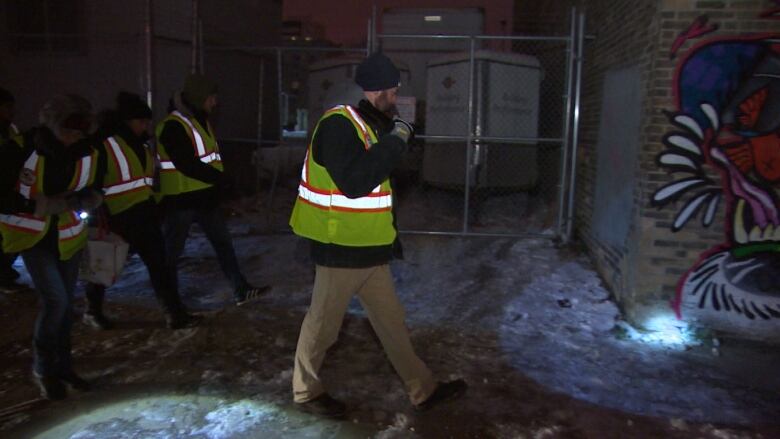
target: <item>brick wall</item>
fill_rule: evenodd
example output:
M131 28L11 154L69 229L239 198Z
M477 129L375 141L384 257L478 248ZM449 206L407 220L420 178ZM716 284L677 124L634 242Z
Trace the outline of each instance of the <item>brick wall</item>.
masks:
M668 309L668 301L674 297L677 284L684 273L696 263L703 251L724 242L724 206L720 207L714 224L705 229L697 219L691 220L683 230L673 234L670 227L680 205L671 205L660 209L650 206L650 198L659 188L672 180L673 176L656 164L656 156L665 148L661 139L672 127L662 110L674 110L672 87L676 64L686 51L705 38L771 31L777 31L779 22L758 18L759 14L774 4L765 0L730 0L714 1L692 0L586 0L587 32L597 37L587 44L583 84L579 154L576 218L577 234L589 250L599 271L618 299L630 319L641 324L648 313L660 308ZM636 181L632 213L632 226L626 244L620 246L608 245L597 238L593 232L594 194L602 90L605 72L626 65L639 65L642 70L640 87L643 91L642 123L639 142L640 148L636 163ZM705 37L689 40L681 46L675 59L670 59L670 49L677 36L702 14L707 14L710 23L718 24L719 29ZM721 177L713 175L714 181L719 182Z
M643 98L642 120L647 121L653 114L653 87L658 81L671 78L671 73L655 69L655 54L659 51L657 37L660 28L659 5L657 1L607 0L592 0L585 3L587 33L596 37L586 45L583 75L580 138L578 154L576 206L576 227L578 236L588 248L601 275L624 307L629 308L636 299L633 288L637 250L637 225L634 220L629 230L629 238L621 245L608 244L598 239L593 232L594 203L598 157L597 150L604 81L607 72L626 67L639 66L641 82L637 85ZM657 128L642 123L638 140L640 147L650 141L656 133ZM639 206L642 195L641 181L637 179L638 187L634 188L635 198L633 211L623 213L636 218L639 214ZM633 165L639 174L640 162L636 161Z

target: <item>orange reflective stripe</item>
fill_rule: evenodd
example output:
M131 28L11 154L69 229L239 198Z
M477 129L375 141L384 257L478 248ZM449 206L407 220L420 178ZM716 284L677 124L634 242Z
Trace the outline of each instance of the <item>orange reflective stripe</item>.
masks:
M368 212L373 211L385 211L391 209L392 205L392 196L390 191L382 191L379 185L369 194L365 196L356 198L350 198L338 191L326 191L315 188L304 182L299 185L299 198L307 202L312 205L325 209Z
M70 214L70 222L63 224L58 227L59 237L60 241L63 241L78 237L80 233L84 230L85 224L83 220L81 220L75 212L71 211Z

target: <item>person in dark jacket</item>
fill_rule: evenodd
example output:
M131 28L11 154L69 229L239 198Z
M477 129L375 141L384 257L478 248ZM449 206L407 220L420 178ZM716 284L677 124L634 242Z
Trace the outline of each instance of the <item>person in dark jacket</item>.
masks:
M90 187L95 175L94 163L97 157L89 137L92 123L91 107L85 99L74 95L60 95L49 100L40 111L41 126L26 132L19 146L16 142L5 142L0 148L0 227L3 238L3 250L7 252L20 252L40 299L40 311L36 320L33 341L33 377L44 398L61 399L67 396L66 385L79 390L89 390L89 384L75 373L72 365L71 340L72 305L81 252L86 243L86 229L80 213L98 206L102 200L101 194Z
M357 295L394 368L401 377L410 400L416 409L427 409L438 403L461 395L468 387L462 379L436 384L431 372L415 353L404 320L404 310L396 294L389 265L390 260L401 254L395 223L392 187L389 177L406 151L413 127L404 121L391 118L401 73L385 55L378 52L365 59L356 70L355 81L363 89L365 98L356 107L341 105L326 111L315 129L305 161L299 191L290 222L295 233L311 241L311 256L316 268L311 304L303 321L296 350L292 383L294 400L303 411L339 418L346 412L346 405L328 394L320 380L319 372L327 350L337 339L343 318L351 298Z
M214 131L209 122L209 116L217 105L217 85L201 74L192 74L187 77L183 92L174 96L174 105L169 116L159 123L156 130L158 154L161 163L160 190L164 212L163 232L165 236L166 254L174 267L183 251L192 222L198 222L215 251L221 268L232 284L235 303L240 306L253 301L269 290L269 286L255 287L250 284L240 270L230 234L219 207L220 192L228 184L223 169L219 148Z
M0 87L0 144L7 142L13 139L17 139L20 134L19 130L13 122L15 99L13 95L6 89ZM17 255L16 253L6 254L0 250L0 288L7 291L11 291L20 289L25 287L15 282L21 275L12 267ZM0 237L0 249L2 248Z
M176 267L165 258L165 247L156 203L152 191L155 163L147 143L152 116L151 108L137 95L121 91L117 97L117 105L115 110L102 113L104 119L99 137L102 142L99 152L95 186L101 188L104 194L104 204L98 212L98 223L105 219L110 230L124 239L141 258L147 268L156 297L163 310L167 325L171 330L197 325L199 317L188 313L179 296L176 279ZM105 286L88 282L85 291L88 305L83 318L84 323L98 329L110 329L113 325L105 316L102 309L105 293Z

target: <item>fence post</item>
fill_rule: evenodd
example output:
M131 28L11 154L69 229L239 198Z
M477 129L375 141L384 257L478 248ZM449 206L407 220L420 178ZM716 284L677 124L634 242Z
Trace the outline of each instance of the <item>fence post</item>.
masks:
M572 8L570 15L570 31L567 46L566 87L565 96L566 101L564 114L562 151L560 169L560 175L558 181L559 196L558 205L557 232L558 238L565 241L565 222L569 219L566 214L567 206L567 185L569 176L568 171L569 154L572 143L570 141L571 122L573 105L573 92L574 74L576 51L575 41L576 37L576 8Z
M576 76L573 119L572 135L571 172L571 177L569 181L569 204L567 213L569 217L567 221L566 233L564 243L568 243L571 238L574 219L574 204L576 185L576 169L577 163L578 133L580 118L580 101L582 77L583 54L585 27L585 17L584 13L580 13L578 23L577 35Z
M153 4L152 6L153 0L146 0L146 20L144 28L145 46L145 66L146 100L149 107L153 109Z
M198 35L199 1L197 0L192 0L192 33L191 37L192 41L191 54L191 73L197 73L198 65Z
M471 162L472 148L474 136L474 110L475 64L475 49L476 39L472 35L469 40L470 41L469 80L468 107L468 130L466 148L465 171L464 202L464 213L462 234L468 234L469 211L470 185Z
M283 110L283 80L282 76L283 72L283 62L282 58L283 56L281 47L276 49L277 55L277 84L279 120L279 131L278 138L280 145L283 139L283 130L284 120L282 116Z

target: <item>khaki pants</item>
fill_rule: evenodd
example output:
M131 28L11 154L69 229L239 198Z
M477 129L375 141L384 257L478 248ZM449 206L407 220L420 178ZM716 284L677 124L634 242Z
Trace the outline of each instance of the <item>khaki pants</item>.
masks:
M433 392L435 385L431 372L414 352L404 320L405 312L396 294L389 264L362 269L324 267L317 265L311 304L303 322L296 351L293 380L294 402L307 402L325 392L319 376L319 372L327 350L336 342L344 316L351 299L356 293L393 366L402 379L411 402L417 404L423 401Z

